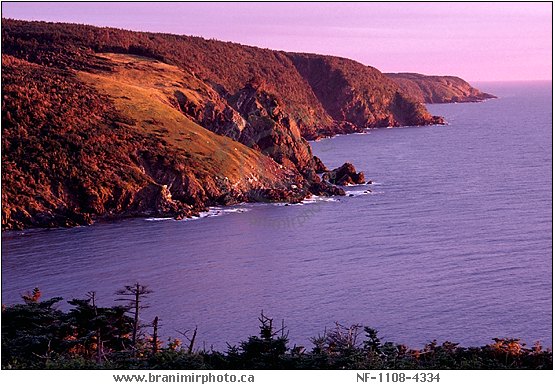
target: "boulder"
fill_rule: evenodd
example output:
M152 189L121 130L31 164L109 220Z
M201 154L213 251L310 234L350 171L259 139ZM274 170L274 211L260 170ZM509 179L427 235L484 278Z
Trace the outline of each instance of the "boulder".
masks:
M323 180L329 183L342 186L356 184L361 184L365 183L365 180L363 172L357 172L354 166L350 163L344 163L343 165L329 172L325 172L323 175Z

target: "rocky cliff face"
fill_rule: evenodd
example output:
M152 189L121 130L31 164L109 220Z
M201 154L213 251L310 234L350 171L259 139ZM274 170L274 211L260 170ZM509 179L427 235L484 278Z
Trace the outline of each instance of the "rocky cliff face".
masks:
M196 214L209 205L256 201L299 201L307 195L312 184L293 167L286 167L257 151L200 127L175 108L172 96L182 89L175 83L182 71L178 68L142 58L120 55L97 57L96 61L111 70L71 71L50 68L3 54L2 79L3 89L2 126L2 225L4 229L19 229L27 227L50 227L89 224L95 219L158 215L182 218Z
M345 133L358 131L362 128L382 127L408 125L416 125L435 124L444 122L440 117L433 117L420 105L399 91L399 86L376 69L345 58L306 54L288 54L299 72L308 81L327 113L336 121L337 125L325 133L332 135L338 132ZM306 136L316 136L320 133L306 132Z
M317 174L326 168L313 154L307 140L372 127L442 123L440 118L431 116L423 106L377 70L346 59L315 55L293 54L193 37L137 32L70 24L2 20L3 65L2 152L3 179L2 220L3 228L44 227L89 223L96 218L149 215L191 216L209 205L258 200L282 200L297 201L308 194L342 194L343 190L320 180Z
M422 103L443 103L466 102L477 102L497 97L493 95L481 92L462 79L454 76L430 76L412 73L387 73L386 76L398 84L401 91L405 94Z
M315 93L322 90L313 89L314 77L322 75L330 78L334 74L325 72L338 70L347 74L350 82L356 78L356 71L365 71L364 80L351 82L355 87L362 86L357 92L365 98L364 103L378 109L387 109L387 105L379 106L381 100L387 100L395 83L389 83L378 71L349 60L316 55L303 55L328 62L327 70L313 65L317 73L299 72L298 58L304 56L195 37L133 32L110 28L99 28L81 25L4 20L3 25L4 52L20 57L25 55L30 61L63 67L81 65L89 66L82 54L86 51L136 54L163 61L189 71L192 76L205 82L224 99L236 98L236 94L250 84L276 99L281 105L283 114L289 118L289 124L296 127L303 133L314 132L316 127L333 130L340 123L330 115ZM336 106L346 112L351 108L357 108L357 104ZM364 94L369 90L387 93L370 96ZM369 121L373 122L380 119L373 116ZM348 100L339 99L340 104ZM366 119L359 119L364 124Z

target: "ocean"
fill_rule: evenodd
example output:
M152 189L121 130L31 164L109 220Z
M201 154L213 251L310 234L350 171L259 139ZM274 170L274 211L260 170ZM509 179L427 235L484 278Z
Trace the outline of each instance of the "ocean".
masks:
M380 338L418 348L433 340L458 342L465 346L489 344L496 337L515 337L530 345L537 341L552 348L552 99L550 82L478 84L479 88L500 97L480 103L427 105L431 113L445 117L449 125L379 129L312 142L314 152L331 168L350 161L374 184L348 187L349 196L310 200L301 205L244 204L228 208L216 208L203 218L188 221L133 219L68 229L2 232L2 305L21 302L21 294L39 286L45 298L61 295L66 300L85 297L87 291L96 291L100 306L115 306L115 290L138 281L154 290L146 300L149 306L140 317L146 324L159 315L161 335L175 337L198 326L198 347L224 349L258 333L258 317L262 311L287 327L291 343L311 347L310 338L334 327L336 322L345 325L360 324L378 329Z

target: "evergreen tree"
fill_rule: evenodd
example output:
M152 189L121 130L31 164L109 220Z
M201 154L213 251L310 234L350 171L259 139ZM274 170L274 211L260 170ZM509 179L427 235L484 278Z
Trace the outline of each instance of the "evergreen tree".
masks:
M147 308L149 307L143 303L146 296L152 292L147 286L141 285L138 282L133 285L127 285L122 289L118 290L116 293L119 297L117 301L127 301L126 310L133 315L133 320L132 339L131 341L134 351L136 351L139 331L141 327L140 322L140 310Z
M69 335L70 329L64 318L64 313L54 307L62 300L61 296L44 301L39 301L41 291L36 288L31 296L27 295L23 296L25 303L4 307L2 311L2 365L18 362L27 367L40 366L63 351L64 342Z

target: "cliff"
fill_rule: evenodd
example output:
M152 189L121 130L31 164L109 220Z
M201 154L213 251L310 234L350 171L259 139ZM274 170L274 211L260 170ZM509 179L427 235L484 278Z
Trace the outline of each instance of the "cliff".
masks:
M358 131L362 128L386 127L410 125L443 124L442 118L431 116L424 107L399 90L398 85L385 76L378 70L349 59L337 57L308 54L300 54L290 53L288 56L302 76L307 80L318 99L326 111L338 125L326 133L330 135L340 132L344 133ZM306 132L306 136L316 136L320 133Z
M422 103L443 103L466 102L478 102L497 97L490 94L481 92L462 79L454 76L430 76L412 73L386 73L385 75L392 80L397 83L401 91L405 94Z
M297 201L310 194L343 194L342 189L320 180L317 174L326 167L313 155L307 139L358 131L368 127L435 124L444 122L440 117L431 116L423 106L377 70L351 60L325 56L281 52L189 36L136 32L71 24L20 21L2 19L2 83L3 97L2 120L2 224L4 229L61 226L91 223L94 219L144 215L191 216L210 205L254 201Z
M110 71L66 71L31 63L3 54L2 76L3 92L2 120L2 224L5 229L68 226L91 223L94 219L157 215L183 217L194 215L209 205L234 203L246 201L301 200L306 194L311 184L294 168L285 167L257 151L201 127L181 113L174 105L173 93L180 88L173 85L180 77L181 69L148 59L124 55L99 56L95 64L105 66Z

